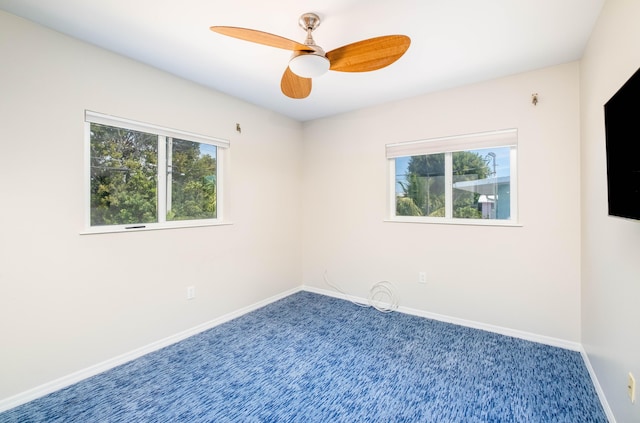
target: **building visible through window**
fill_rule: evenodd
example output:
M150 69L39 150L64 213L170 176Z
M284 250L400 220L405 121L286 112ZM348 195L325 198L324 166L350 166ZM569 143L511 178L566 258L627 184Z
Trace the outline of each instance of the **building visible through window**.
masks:
M502 131L387 145L387 155L393 175L394 186L391 210L391 218L413 218L408 220L437 222L462 220L471 221L499 220L515 222L516 211L515 182L516 177L515 162L517 143L517 134L515 130Z

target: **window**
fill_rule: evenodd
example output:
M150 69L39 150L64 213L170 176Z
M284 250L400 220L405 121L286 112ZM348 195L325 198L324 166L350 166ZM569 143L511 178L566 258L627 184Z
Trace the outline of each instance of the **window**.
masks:
M87 225L90 232L103 232L216 224L221 222L222 155L229 146L228 141L141 123L86 111L86 127L88 170L88 189Z
M453 223L512 224L517 222L517 199L516 166L517 130L505 130L492 132L393 144L385 146L390 172L390 219L398 221Z

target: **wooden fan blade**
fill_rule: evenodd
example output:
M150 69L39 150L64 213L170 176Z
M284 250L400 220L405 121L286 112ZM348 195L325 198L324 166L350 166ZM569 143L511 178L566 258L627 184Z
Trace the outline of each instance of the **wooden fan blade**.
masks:
M284 94L290 98L299 99L306 98L310 94L312 86L312 79L300 77L294 73L287 67L283 75L281 82L281 89Z
M261 31L237 27L221 26L213 26L209 29L216 33L256 43L278 48L295 51L309 51L309 48L305 45L283 37Z
M350 44L333 50L326 53L326 57L330 60L330 70L346 72L363 72L376 70L387 66L393 63L397 60L406 52L410 45L411 41L409 37L402 35L392 35L373 38Z

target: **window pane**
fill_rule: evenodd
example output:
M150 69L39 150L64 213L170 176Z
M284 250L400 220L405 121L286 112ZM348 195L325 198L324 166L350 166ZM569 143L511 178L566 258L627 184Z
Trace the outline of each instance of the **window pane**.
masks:
M157 221L157 136L151 134L91 123L90 128L90 177L91 191L90 218L92 226L140 223L149 223Z
M217 200L217 147L213 145L169 138L167 142L167 191L168 195L167 202L167 221L177 220L208 219L216 218Z
M419 156L401 157L395 159L396 169L396 216L422 216L445 217L445 167L444 154L420 155Z
M497 148L456 152L452 153L453 169L453 218L492 219L510 219L510 147Z

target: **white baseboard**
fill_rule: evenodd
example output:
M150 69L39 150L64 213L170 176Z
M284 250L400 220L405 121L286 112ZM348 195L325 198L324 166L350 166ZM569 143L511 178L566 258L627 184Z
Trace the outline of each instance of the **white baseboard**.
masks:
M594 369L591 364L587 353L583 346L580 347L580 352L584 361L596 391L602 405L605 413L609 422L610 423L616 423L616 420L612 410L609 405L603 390L599 382Z
M0 413L72 385L83 380L111 369L145 355L183 340L197 334L229 321L300 291L302 287L298 287L273 296L264 300L196 326L192 328L157 341L142 347L62 377L13 396L0 400Z
M580 343L523 331L473 321L425 311L402 306L398 306L397 312L454 324L487 331L531 341L575 351L581 351L582 347ZM303 290L342 299L353 301L362 304L367 304L369 299L352 296L348 296L338 292L309 286L302 286Z

